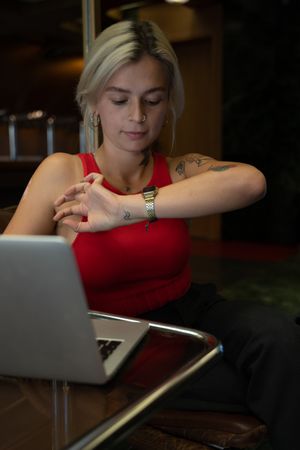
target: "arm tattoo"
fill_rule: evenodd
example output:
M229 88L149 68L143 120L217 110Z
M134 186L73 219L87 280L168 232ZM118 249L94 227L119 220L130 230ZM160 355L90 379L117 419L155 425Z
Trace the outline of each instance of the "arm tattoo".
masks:
M176 171L180 176L184 175L185 171L185 165L186 163L191 164L196 164L198 168L199 167L203 165L208 163L212 158L207 156L199 157L199 156L195 154L196 155L192 155L185 157L185 159L180 161L176 167Z
M186 158L186 161L191 164L195 163L199 168L201 166L208 163L208 161L212 159L212 158L207 156L199 157L198 155L192 156L194 155L190 155L190 156Z
M184 174L185 170L185 161L181 160L183 161L180 161L176 167L175 171L176 169L176 171L180 176Z
M230 169L231 168L236 167L236 165L234 164L228 164L226 165L218 166L212 165L208 170L219 172L222 172Z
M131 220L131 215L129 211L125 210L124 213L123 219L126 220Z

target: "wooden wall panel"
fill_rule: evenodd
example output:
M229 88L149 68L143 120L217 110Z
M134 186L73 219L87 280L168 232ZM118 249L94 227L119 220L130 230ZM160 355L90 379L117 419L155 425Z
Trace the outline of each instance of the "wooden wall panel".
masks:
M186 105L184 113L178 124L178 129L175 149L177 154L189 152L198 152L219 159L221 155L218 139L219 132L214 115L212 75L211 40L207 39L198 39L190 42L177 44L175 48L177 52L182 69L183 77L185 83L186 99ZM220 235L221 220L220 215L215 215L197 219L190 220L190 231L192 236L210 239L218 239Z

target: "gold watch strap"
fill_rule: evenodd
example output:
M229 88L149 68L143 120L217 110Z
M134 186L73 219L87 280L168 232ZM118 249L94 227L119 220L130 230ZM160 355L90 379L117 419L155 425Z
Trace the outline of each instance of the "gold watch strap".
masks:
M145 202L145 206L147 217L150 223L156 220L157 220L155 212L155 198L158 193L158 188L155 186L147 186L147 187L143 189L143 195Z

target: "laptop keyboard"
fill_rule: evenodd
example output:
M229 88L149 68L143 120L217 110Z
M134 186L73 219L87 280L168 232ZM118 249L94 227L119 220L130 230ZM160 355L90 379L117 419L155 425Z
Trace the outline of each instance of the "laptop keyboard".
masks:
M97 342L98 348L101 354L103 361L107 359L121 343L121 341L113 340L97 339Z

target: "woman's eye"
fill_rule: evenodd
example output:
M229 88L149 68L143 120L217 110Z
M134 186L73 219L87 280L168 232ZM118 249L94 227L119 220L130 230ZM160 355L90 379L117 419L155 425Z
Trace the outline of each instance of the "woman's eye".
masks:
M127 101L127 99L113 99L111 100L113 104L117 105L121 105L126 103Z
M158 105L161 101L161 99L147 99L146 98L145 103L151 106L153 106Z

